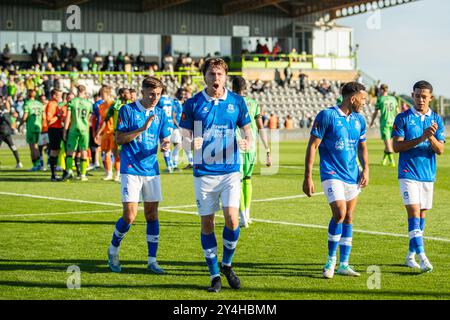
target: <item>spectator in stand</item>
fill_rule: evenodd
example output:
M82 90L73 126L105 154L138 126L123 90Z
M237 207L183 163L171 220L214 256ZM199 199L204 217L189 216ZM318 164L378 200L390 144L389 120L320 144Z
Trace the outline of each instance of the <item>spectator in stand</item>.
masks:
M322 79L316 88L319 92L323 94L324 98L331 92L331 87L329 83L326 79Z
M99 52L95 52L94 54L93 63L93 71L99 71L103 70L103 67L104 65L102 57L97 53Z
M124 58L124 71L127 72L131 72L132 70L132 66L131 57L127 54L129 53L125 53Z
M270 53L270 51L267 44L268 40L266 37L266 42L263 46L262 44L261 51L262 51L261 53L265 55L269 55Z
M143 71L145 67L145 59L143 55L142 56L142 52L140 52L138 56L136 58L136 65L138 69L138 71Z
M294 123L291 115L289 113L286 118L284 124L284 128L290 130L294 128Z
M105 58L105 64L107 67L106 71L114 71L114 57L111 52L110 50L108 54Z
M306 78L308 77L310 77L301 71L303 70L300 70L299 79L299 91L303 93L305 93L306 85Z
M257 40L257 43L255 53L258 54L262 54L262 46L259 40Z
M283 86L287 85L286 84L286 82L289 89L293 75L291 67L288 65L284 70L284 79Z
M121 51L118 54L117 58L116 56L116 63L115 61L116 66L116 70L119 71L124 71L124 66L125 62L124 57Z
M84 71L89 71L89 65L90 61L86 53L85 54L85 50L82 50L82 51L80 59L80 70L86 72Z
M271 113L270 116L269 121L268 128L272 130L274 129L278 129L279 128L278 117L273 113Z
M293 62L298 62L298 54L296 49L294 47L289 54L290 61Z
M272 50L272 54L274 57L281 53L282 49L281 50L281 46L278 41L277 43L276 41L276 43Z

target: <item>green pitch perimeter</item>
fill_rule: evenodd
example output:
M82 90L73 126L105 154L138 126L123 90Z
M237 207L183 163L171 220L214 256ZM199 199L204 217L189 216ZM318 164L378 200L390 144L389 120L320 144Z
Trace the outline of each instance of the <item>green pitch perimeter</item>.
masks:
M153 275L146 272L147 250L145 231L146 225L141 210L136 222L123 241L121 250L122 274L114 274L108 270L106 253L116 221L120 215L119 183L101 181L104 172L96 171L87 183L75 181L64 183L50 183L48 172L31 172L15 169L11 152L3 145L0 151L0 299L299 299L450 299L448 275L450 268L450 152L439 158L433 209L427 219L425 233L425 246L427 254L435 269L431 274L420 274L402 266L408 245L406 215L399 194L395 168L387 168L379 166L383 147L380 141L372 139L369 143L371 170L369 187L361 194L354 221L354 239L350 263L363 275L359 278L348 278L337 275L331 280L322 279L321 273L327 252L327 227L330 217L329 209L323 194L309 199L301 197L301 188L306 141L282 143L280 147L280 167L277 175L259 175L255 169L252 215L255 221L249 229L242 229L234 261L235 271L241 277L242 289L238 291L231 290L225 280L222 292L213 295L205 291L210 279L201 248L199 219L195 213L192 171L162 175L163 197L160 213L161 232L158 259L168 274L161 276ZM80 268L81 289L67 289L68 267L74 265ZM216 234L221 258L223 218L217 218ZM366 271L378 267L381 272L379 289L369 289L377 284L373 274ZM26 169L31 167L28 150L24 149L20 152ZM315 173L316 192L322 192L317 169Z

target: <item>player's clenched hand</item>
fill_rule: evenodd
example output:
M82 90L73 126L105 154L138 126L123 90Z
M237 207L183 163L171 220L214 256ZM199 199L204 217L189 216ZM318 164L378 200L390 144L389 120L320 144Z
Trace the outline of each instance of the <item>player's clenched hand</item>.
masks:
M203 144L203 138L201 137L195 137L193 143L194 141L194 150L200 150L202 148Z
M239 148L244 151L248 151L250 149L250 145L248 141L246 139L242 139L238 141Z
M360 179L359 184L361 188L365 188L368 185L369 181L369 171L367 170L363 170L360 176Z
M434 121L433 124L424 131L423 136L423 137L425 140L430 138L430 137L435 135L438 128L438 126Z
M311 177L305 177L303 184L303 192L309 197L311 197L314 192L314 185L313 181Z
M145 131L148 130L148 129L151 125L155 117L155 115L153 115L147 119L145 123L141 128L141 131Z
M267 152L266 159L266 165L267 167L271 167L272 163L272 159L271 154L270 152Z
M165 141L161 143L161 150L164 152L169 150L170 148L170 143L169 141Z

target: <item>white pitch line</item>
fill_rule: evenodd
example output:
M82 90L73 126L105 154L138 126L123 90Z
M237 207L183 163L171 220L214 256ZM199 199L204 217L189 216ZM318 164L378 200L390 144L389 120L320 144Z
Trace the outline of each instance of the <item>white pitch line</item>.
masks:
M99 202L79 200L74 199L56 198L43 196L39 196L26 194L21 194L5 192L0 192L0 195L7 195L27 197L53 200L73 202L96 204L106 205L113 206L121 206L121 204L108 203L104 202ZM290 222L255 219L253 218L254 221L266 223L285 225L297 226L309 228L323 229L327 229L329 227L319 225L294 223ZM387 236L398 237L408 237L408 235L374 231L362 230L355 229L352 231L359 233L363 233L367 234ZM169 209L174 207L160 207L159 210L172 213L176 213L192 215L197 215L197 212ZM296 196L284 197L280 198L262 199L256 200L253 202L270 201L284 199L288 199L305 197L305 195L298 195ZM441 238L437 237L429 237L425 236L424 239L439 241L444 242L450 242L450 239ZM318 193L314 195L319 195L324 193ZM180 206L183 207L190 207L188 206ZM223 216L217 215L219 217Z
M113 210L105 210L85 211L64 212L54 213L41 213L21 214L10 214L0 215L0 218L17 217L41 216L50 216L65 215L86 214L98 213L111 212L120 211L123 209L115 209Z

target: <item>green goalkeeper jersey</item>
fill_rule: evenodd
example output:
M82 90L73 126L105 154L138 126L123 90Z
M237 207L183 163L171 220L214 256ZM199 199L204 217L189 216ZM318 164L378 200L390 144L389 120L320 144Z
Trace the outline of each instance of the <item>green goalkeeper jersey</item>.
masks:
M44 105L40 102L36 100L26 100L24 107L24 112L28 114L28 116L26 122L26 128L27 132L41 132L42 128L43 117L44 111Z
M397 99L393 96L388 96L380 96L377 101L375 108L381 112L380 119L380 126L383 127L389 127L393 126L395 118L397 114L398 104Z
M92 110L92 104L89 100L82 98L77 97L73 99L68 103L68 108L71 112L71 117L70 130L76 130L80 132L89 132L89 117Z
M258 133L258 128L256 124L256 117L261 114L260 113L260 108L258 104L254 99L246 97L244 97L244 100L247 106L247 107L251 121L250 126L252 133L252 141L250 150L248 152L244 152L241 150L242 153L256 153L256 148ZM241 136L240 129L237 129L237 138L241 140Z

